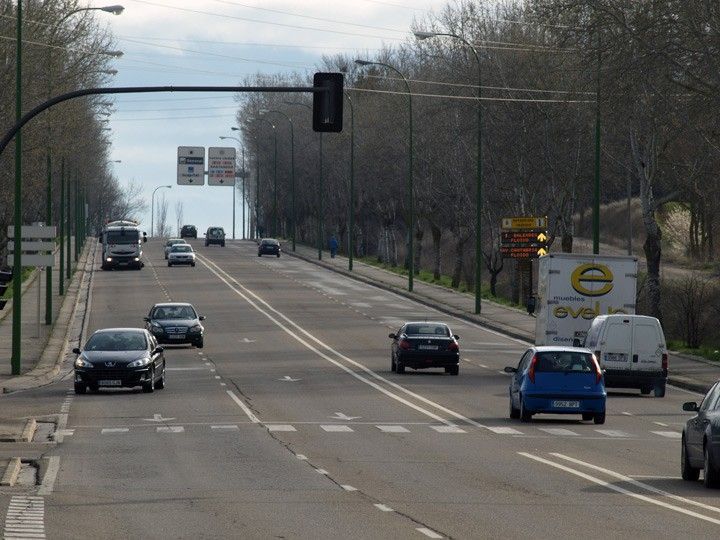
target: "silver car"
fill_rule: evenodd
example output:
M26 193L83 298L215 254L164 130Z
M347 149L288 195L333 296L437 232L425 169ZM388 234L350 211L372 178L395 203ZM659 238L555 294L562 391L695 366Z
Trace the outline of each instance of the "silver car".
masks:
M169 253L172 247L173 246L177 244L187 244L186 240L185 239L177 238L171 238L166 241L164 249L164 257L167 261Z
M168 268L174 265L183 264L189 265L193 267L195 266L195 254L190 244L176 244L172 246L167 258L168 260Z

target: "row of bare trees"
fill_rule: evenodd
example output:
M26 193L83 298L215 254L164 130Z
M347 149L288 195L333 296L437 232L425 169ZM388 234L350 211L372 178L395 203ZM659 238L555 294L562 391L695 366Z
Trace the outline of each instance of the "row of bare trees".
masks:
M498 253L500 218L505 215L548 215L553 249L571 251L576 234L573 216L588 216L593 201L596 113L600 128L601 197L604 204L627 197L627 185L641 204L648 274L645 288L647 312L662 318L660 272L664 237L656 214L667 202L679 203L690 212L687 254L705 261L717 259L719 246L713 239L719 207L717 170L720 156L718 117L720 38L720 9L714 0L652 2L631 0L531 0L503 3L455 0L438 15L417 20L413 29L458 34L477 46L482 65L483 264L494 289L504 263ZM407 231L407 94L401 78L382 67L359 68L354 54L326 57L319 69L345 72L348 95L354 105L356 205L349 209L350 118L347 104L344 133L323 136L323 243L332 233L345 240L352 233L358 254L373 254L390 263L402 262L409 233L415 235L417 267L451 275L454 285L462 281L473 289L477 123L477 65L471 51L459 40L438 37L385 49L368 60L390 64L407 76L413 94L415 231ZM314 243L317 236L320 135L311 131L309 110L289 104L285 95L241 96L238 117L251 161L250 169L261 173L259 226L268 233L288 236L291 207L289 127L281 115L264 111L280 110L294 121L297 238ZM279 231L271 231L274 215L272 131L263 116L274 123L278 132ZM266 84L299 84L309 82L303 74L250 81ZM347 231L351 210L355 216L355 230Z
M76 99L57 106L43 113L23 128L22 165L23 222L46 221L48 173L51 173L53 224L58 223L60 194L60 176L62 171L73 192L77 188L88 197L90 231L96 230L108 219L130 219L143 209L144 203L138 186L123 190L109 168L109 141L103 120L108 115L111 103L101 96ZM84 7L76 0L23 0L22 85L22 108L24 113L52 96L80 88L105 85L112 75L109 53L113 47L113 40L106 28L90 11L75 11ZM0 41L0 132L5 132L15 122L16 41L8 37ZM0 253L4 252L7 226L13 219L14 152L11 144L0 158ZM9 0L0 0L0 34L14 37L16 28L16 3ZM52 166L48 172L48 155Z

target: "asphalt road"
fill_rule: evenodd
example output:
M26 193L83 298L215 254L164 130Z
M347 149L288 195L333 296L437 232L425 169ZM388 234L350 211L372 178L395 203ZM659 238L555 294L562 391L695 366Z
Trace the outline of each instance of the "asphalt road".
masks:
M720 531L720 493L679 479L679 436L686 417L680 405L699 396L670 387L664 400L621 391L609 397L607 422L603 427L566 417L536 416L530 425L508 420L506 365L516 365L526 344L437 313L426 307L287 256L258 258L254 244L237 242L222 248L194 243L199 255L197 267L166 267L159 241L146 244L146 267L141 271L97 272L94 278L89 329L111 326L139 326L154 301L190 301L206 317L205 349L167 347L167 387L152 394L122 390L73 397L70 379L45 388L0 399L5 416L52 414L62 407L69 415L62 443L48 448L33 448L34 456L49 458L50 468L40 488L0 490L0 523L22 525L13 509L29 507L26 538L43 531L47 538L493 538L717 538ZM461 338L462 363L459 377L429 372L390 373L388 333L408 319L445 320Z

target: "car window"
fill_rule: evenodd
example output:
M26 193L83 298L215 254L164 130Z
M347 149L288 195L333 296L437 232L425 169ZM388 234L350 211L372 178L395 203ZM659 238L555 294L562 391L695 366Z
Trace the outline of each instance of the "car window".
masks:
M144 334L139 332L103 332L94 334L88 341L85 346L85 350L92 351L138 351L147 349L147 342Z
M154 308L150 318L155 319L193 319L197 317L195 310L190 306L163 306Z
M717 408L720 402L720 383L716 383L714 387L707 393L700 406L699 409L701 411L713 410Z
M430 335L446 337L450 335L449 329L446 325L426 324L408 324L405 328L405 333L408 335Z
M591 354L582 352L559 351L555 352L538 352L535 367L535 372L586 372L584 373L594 372L594 366Z
M174 246L173 246L171 250L173 252L192 252L192 247L188 245L183 244L183 245L178 244Z
M525 353L521 358L521 359L518 365L518 372L522 373L527 367L529 360L531 356L532 350L529 350L525 352Z
M587 348L593 349L597 344L601 326L603 326L599 323L592 325L586 337L584 346Z

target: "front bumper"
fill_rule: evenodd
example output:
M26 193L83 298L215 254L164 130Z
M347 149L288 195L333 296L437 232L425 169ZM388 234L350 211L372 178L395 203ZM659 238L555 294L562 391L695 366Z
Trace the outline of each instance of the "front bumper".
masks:
M459 365L460 359L459 353L453 352L408 351L398 354L397 361L404 366L413 369L435 368L454 367Z
M115 256L111 255L107 256L103 262L103 266L106 267L116 268L117 267L132 267L136 268L141 267L144 265L142 261L139 257L135 256Z
M558 393L550 394L546 393L525 393L523 397L526 409L533 412L559 414L603 413L606 409L606 394L584 394ZM579 407L564 407L556 406L552 403L560 401L575 401L579 402Z
M129 388L139 386L148 381L151 375L151 366L145 366L140 368L75 368L75 383L83 383L92 386L97 386L105 388L120 387ZM108 384L108 381L120 381L120 384Z
M183 334L179 333L175 333L169 334L165 331L159 332L155 329L151 329L151 332L158 342L160 344L191 344L196 345L202 341L204 332L188 332ZM169 337L174 336L176 337Z

